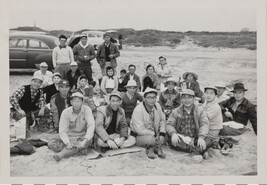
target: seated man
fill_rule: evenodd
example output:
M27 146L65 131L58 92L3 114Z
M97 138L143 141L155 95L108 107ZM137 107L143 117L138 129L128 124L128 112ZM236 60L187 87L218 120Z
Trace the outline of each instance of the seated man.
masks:
M96 142L97 145L101 147L102 151L110 149L114 149L130 147L134 145L136 141L134 137L128 135L128 126L126 120L124 110L119 106L122 102L122 98L120 92L116 91L112 93L111 92L109 99L109 105L103 106L98 108L97 114L96 117L96 131L97 137L95 138Z
M68 81L66 80L61 80L59 84L58 83L59 91L59 92L52 96L50 103L50 109L52 114L54 126L55 131L58 132L59 126L59 121L62 113L64 109L69 108L67 107L71 106L70 101L70 86Z
M136 69L136 66L132 64L131 63L128 67L128 71L129 71L126 75L126 79L129 80L135 80L137 84L138 87L137 88L138 91L141 91L141 81L139 76L135 73Z
M210 139L205 137L208 135L209 127L209 121L207 117L206 112L200 107L194 104L194 100L195 94L191 89L185 89L182 93L181 101L182 105L177 108L173 110L166 124L166 130L169 136L170 136L169 143L170 148L176 150L190 153L194 153L198 155L204 155L206 150L210 147L212 143Z
M30 128L34 123L36 117L40 118L38 126L38 130L43 131L44 131L44 127L48 126L50 120L49 119L50 113L49 109L45 107L45 100L43 91L40 88L42 84L43 80L43 76L37 75L32 77L31 83L29 85L25 85L18 89L10 98L10 103L14 109L14 110L19 112L20 113L25 115L26 113L26 130L27 136L25 137L30 137L30 133L29 132Z
M157 157L155 153L161 158L165 158L165 154L162 151L161 147L164 143L165 139L165 116L159 103L156 102L157 96L157 90L147 87L144 93L144 99L143 103L141 103L134 109L130 123L131 131L131 135L136 136L136 145L139 146L146 147L147 153L148 158L154 159Z
M48 65L44 62L43 62L41 63L40 64L40 70L35 71L33 75L34 76L39 75L43 77L43 82L41 86L41 88L43 88L47 86L52 84L53 83L52 81L52 77L53 73L52 72L47 70L48 69Z
M221 107L223 115L223 120L224 122L229 121L234 121L238 123L240 123L246 126L248 122L249 119L251 123L255 134L257 134L257 115L256 106L251 103L244 97L246 89L245 89L243 84L241 83L237 83L234 85L234 89L230 92L234 92L234 97L231 97L231 98L221 102L219 104ZM223 135L239 135L243 134L246 130L246 128L236 129L232 128L228 126L223 126L223 128L220 134Z
M167 88L165 91L161 92L159 99L159 102L164 111L165 115L166 115L166 119L167 119L172 110L179 106L180 104L180 95L178 91L174 89L177 84L178 84L178 81L173 78L168 78L166 82L165 81L165 85Z
M45 87L44 90L45 95L46 93L46 102L47 104L50 103L51 97L58 92L58 85L61 80L61 76L59 72L58 74L57 72L53 74L52 78L53 84L50 85Z
M72 94L71 99L71 107L66 108L62 113L60 120L59 127L59 137L52 140L48 142L48 148L55 152L59 153L53 156L56 161L60 161L62 158L69 157L79 152L83 154L88 154L88 148L92 143L92 139L94 135L95 125L93 115L91 110L88 106L84 106L83 103L84 96L81 93L77 92Z

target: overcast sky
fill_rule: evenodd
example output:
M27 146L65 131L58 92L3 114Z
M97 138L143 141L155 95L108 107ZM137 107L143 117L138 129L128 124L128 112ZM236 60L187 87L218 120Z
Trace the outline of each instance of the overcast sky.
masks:
M137 30L146 29L155 29L171 31L239 31L245 27L252 31L256 31L256 5L250 1L246 3L243 1L225 0L221 1L215 0L140 0L75 0L9 0L9 24L10 28L21 26L33 26L35 20L37 26L47 30L63 29L73 31L86 28L91 29L133 28Z

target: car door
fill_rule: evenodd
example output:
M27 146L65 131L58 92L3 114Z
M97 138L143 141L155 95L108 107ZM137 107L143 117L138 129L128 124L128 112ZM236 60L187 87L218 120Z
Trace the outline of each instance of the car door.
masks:
M28 68L36 68L40 62L43 62L37 60L38 57L44 56L48 53L50 53L52 52L47 45L43 41L36 39L29 39L28 56ZM49 61L51 60L53 60L49 58ZM44 62L48 62L48 61L44 61Z
M13 38L9 39L9 56L10 68L26 68L27 66L27 57L28 53L27 46L27 39L26 39Z

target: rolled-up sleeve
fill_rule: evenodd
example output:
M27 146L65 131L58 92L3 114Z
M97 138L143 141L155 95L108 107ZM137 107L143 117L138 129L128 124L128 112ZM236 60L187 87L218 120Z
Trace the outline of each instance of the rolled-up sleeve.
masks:
M69 116L71 113L67 111L69 109L66 109L62 112L59 124L59 135L64 144L70 143L70 140L68 136L69 128Z
M86 133L84 137L85 138L88 140L91 140L93 138L95 129L95 121L93 116L92 111L88 106L85 110L84 108L84 112L85 120L87 125L87 129Z

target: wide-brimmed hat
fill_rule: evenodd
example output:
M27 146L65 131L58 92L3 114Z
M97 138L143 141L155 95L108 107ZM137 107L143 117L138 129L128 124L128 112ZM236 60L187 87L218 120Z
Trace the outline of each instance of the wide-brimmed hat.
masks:
M44 80L42 75L34 75L31 80L37 80L35 79L42 81L43 83L43 79Z
M222 88L226 88L226 84L223 82L222 81L218 82L215 86L216 87Z
M247 88L246 90L243 83L237 83L235 84L234 85L234 89L230 92L243 91L247 91Z
M119 91L115 91L110 94L110 99L112 96L116 96L120 98L121 100L122 98L121 93Z
M42 62L41 64L40 62L40 67L48 67L48 66L46 62Z
M211 89L215 91L215 94L217 94L217 88L213 86L208 86L204 87L204 93L207 89Z
M168 78L166 82L164 84L166 87L168 83L171 82L175 83L177 86L178 82L175 78L171 77L169 78Z
M82 99L83 101L84 97L83 94L79 92L76 92L71 95L71 99L75 97L78 97Z
M149 87L147 87L144 92L144 96L147 96L145 95L149 93L153 93L157 94L158 93L157 90Z
M56 73L53 73L52 77L53 79L56 75L57 76L61 78L61 74L59 72L55 72Z
M61 86L70 86L69 81L63 79L63 80L60 81L58 85Z
M130 80L126 83L128 84L124 87L137 87L137 84L135 80Z
M195 94L193 90L189 89L184 89L181 94L182 95L188 95L195 96Z
M198 80L198 77L195 73L191 72L185 72L183 75L183 79L187 79L186 78L188 74L192 74L194 76L195 80Z

